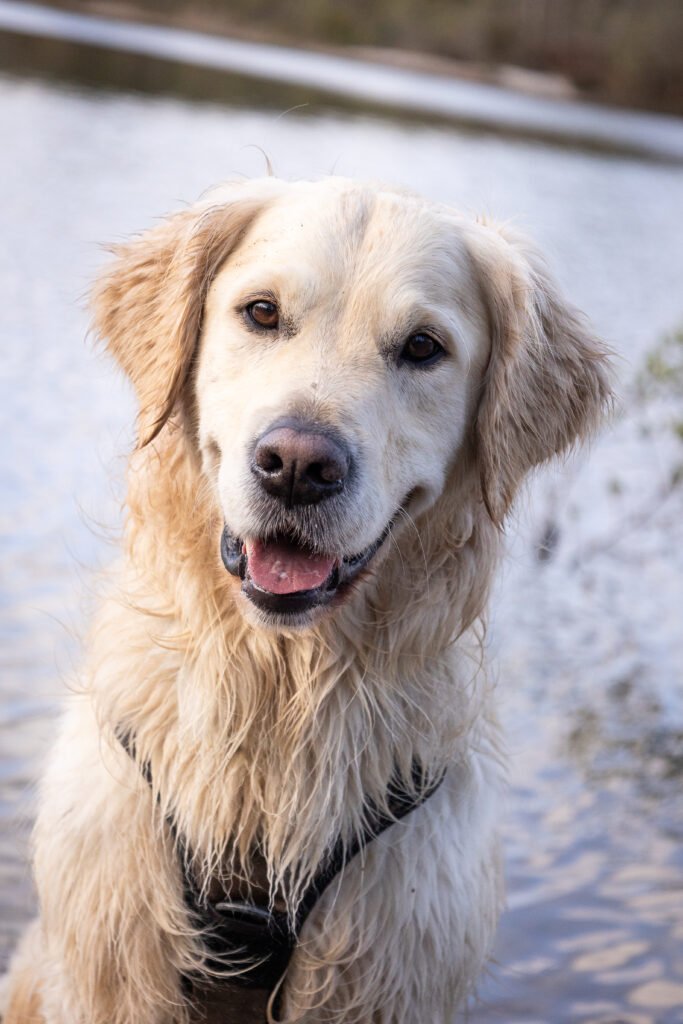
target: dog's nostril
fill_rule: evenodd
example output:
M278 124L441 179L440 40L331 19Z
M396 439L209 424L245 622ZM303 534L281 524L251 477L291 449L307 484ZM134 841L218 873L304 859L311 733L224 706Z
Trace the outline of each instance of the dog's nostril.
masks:
M267 473L275 473L283 470L283 461L279 454L274 450L270 448L265 448L261 449L257 449L255 456L256 463L261 470Z
M311 464L306 467L306 476L313 482L321 485L339 483L345 475L345 472L339 464L335 463L325 463L317 462Z

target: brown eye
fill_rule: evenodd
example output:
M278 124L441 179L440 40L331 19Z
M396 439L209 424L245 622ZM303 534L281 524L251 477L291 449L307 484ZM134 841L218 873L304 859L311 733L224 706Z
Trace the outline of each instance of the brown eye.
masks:
M246 306L246 312L249 318L257 325L266 329L273 330L277 328L279 324L279 310L275 303L265 300L259 300Z
M418 365L429 365L437 361L444 353L443 347L429 334L419 332L409 337L401 352L401 359L407 362Z

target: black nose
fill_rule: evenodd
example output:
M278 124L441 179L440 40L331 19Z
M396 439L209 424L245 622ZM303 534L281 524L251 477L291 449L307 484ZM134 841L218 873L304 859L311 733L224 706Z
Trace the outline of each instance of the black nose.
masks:
M295 421L284 424L275 424L260 438L255 447L251 470L267 493L282 500L288 506L312 504L339 494L344 489L351 463L350 453L343 442L318 425Z

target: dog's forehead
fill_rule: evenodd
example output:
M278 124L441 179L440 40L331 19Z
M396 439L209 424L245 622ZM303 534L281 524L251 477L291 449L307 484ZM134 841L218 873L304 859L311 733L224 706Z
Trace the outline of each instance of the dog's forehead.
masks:
M466 273L468 260L458 229L440 208L416 196L365 186L319 183L294 187L267 205L252 227L233 264L234 268L292 278L296 288L303 276L311 288L334 291L357 281L371 287L392 289L406 284L425 292L438 290L461 269Z
M267 205L257 224L257 235L262 233L276 240L288 241L295 245L304 238L310 243L321 242L332 237L336 238L339 245L357 245L363 238L378 201L376 191L370 188L350 185L346 187L333 183L324 182L313 184L299 183Z

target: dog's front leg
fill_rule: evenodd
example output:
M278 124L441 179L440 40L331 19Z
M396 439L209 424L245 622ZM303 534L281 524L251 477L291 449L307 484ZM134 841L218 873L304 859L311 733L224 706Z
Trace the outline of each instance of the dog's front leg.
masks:
M186 1024L188 1018L179 978L191 954L191 935L184 910L177 864L162 823L157 820L150 790L126 754L101 736L87 698L76 698L67 714L43 784L35 837L35 868L41 917L31 939L31 956L19 956L10 978L10 992L6 1023L17 1024Z

